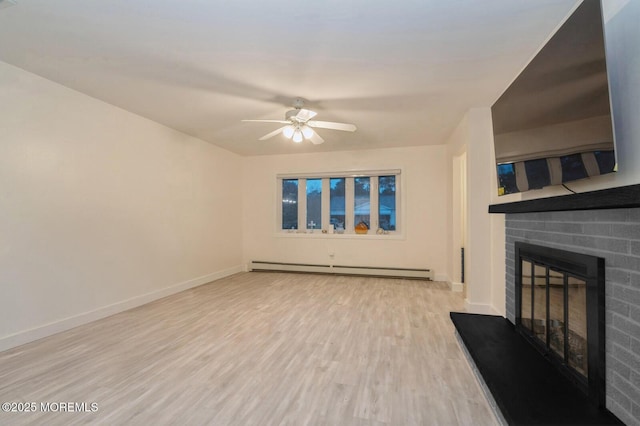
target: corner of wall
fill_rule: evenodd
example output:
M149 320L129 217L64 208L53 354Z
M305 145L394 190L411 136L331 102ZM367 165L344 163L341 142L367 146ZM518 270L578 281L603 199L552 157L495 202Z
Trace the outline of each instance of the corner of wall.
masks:
M452 292L463 292L464 290L464 283L458 282L448 282L449 286Z
M465 308L468 313L480 314L489 315L501 315L493 306L489 304L475 303L469 301L469 299L465 299Z

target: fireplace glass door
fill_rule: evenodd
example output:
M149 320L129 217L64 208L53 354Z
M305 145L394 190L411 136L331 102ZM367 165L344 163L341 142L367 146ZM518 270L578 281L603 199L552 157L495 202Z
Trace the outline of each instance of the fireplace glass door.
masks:
M522 264L521 287L521 325L530 332L533 332L532 321L532 310L533 306L532 299L532 271L533 265L529 262L523 259Z
M604 303L605 267L603 258L515 241L514 245L515 253L515 327L529 341L534 344L559 371L584 390L592 400L604 407L605 401Z
M526 259L521 259L521 325L541 345L560 359L562 363L570 367L583 377L588 378L587 359L587 350L586 281L561 270Z
M573 368L583 375L588 377L587 361L588 363L587 342L587 330L586 283L584 280L574 277L568 276L568 333L568 355L567 357L569 366Z
M534 275L533 298L533 331L536 338L545 343L547 340L547 326L548 322L547 317L547 299L546 278L546 268L540 265L534 264Z
M565 297L564 286L564 274L552 269L549 273L549 310L550 314L549 321L549 346L560 358L565 359L565 347L564 343L565 339L565 320L564 301Z

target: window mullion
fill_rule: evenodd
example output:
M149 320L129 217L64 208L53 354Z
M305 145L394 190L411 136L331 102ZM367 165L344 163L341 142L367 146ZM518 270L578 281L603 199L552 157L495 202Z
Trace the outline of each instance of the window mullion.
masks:
M402 187L401 176L396 174L395 179L395 213L394 221L396 225L394 232L399 232L404 224L402 220L400 220L401 216L403 213L403 204L400 202L403 201L404 203L404 198L401 189Z
M331 225L330 222L330 178L323 178L322 181L321 204L321 211L322 229L329 229Z
M306 209L306 179L303 178L298 180L298 229L302 231L306 231L307 227L306 218L307 214Z
M379 177L371 177L370 180L370 229L374 231L379 228L379 216L378 218L379 210L378 206L379 204Z
M345 181L345 232L350 233L354 233L354 199L355 201L354 193L355 187L354 182L354 178L348 177Z

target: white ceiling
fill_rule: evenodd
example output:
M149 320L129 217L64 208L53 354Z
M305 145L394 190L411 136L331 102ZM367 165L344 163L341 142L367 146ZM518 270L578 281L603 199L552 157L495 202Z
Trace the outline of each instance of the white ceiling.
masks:
M580 0L324 0L308 1L278 0L268 1L228 0L18 0L16 5L0 8L0 60L242 155L309 152L438 144L443 143L470 107L490 106ZM320 129L325 145L295 144L281 136L263 142L256 139L276 128L277 124L243 123L242 119L282 119L296 97L307 99L307 107L318 112L317 120L348 122L359 126L356 133Z

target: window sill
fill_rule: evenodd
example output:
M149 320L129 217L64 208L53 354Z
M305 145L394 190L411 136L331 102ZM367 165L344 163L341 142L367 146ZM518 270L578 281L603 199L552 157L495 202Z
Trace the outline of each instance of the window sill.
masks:
M276 232L274 237L283 238L300 238L323 239L349 239L372 240L405 240L404 234L400 233L392 233L380 235L375 233L364 234L346 233L341 234L337 233L330 234L328 233L322 233L321 230L315 230L312 232L307 231L305 232L290 232L286 231L282 232Z

